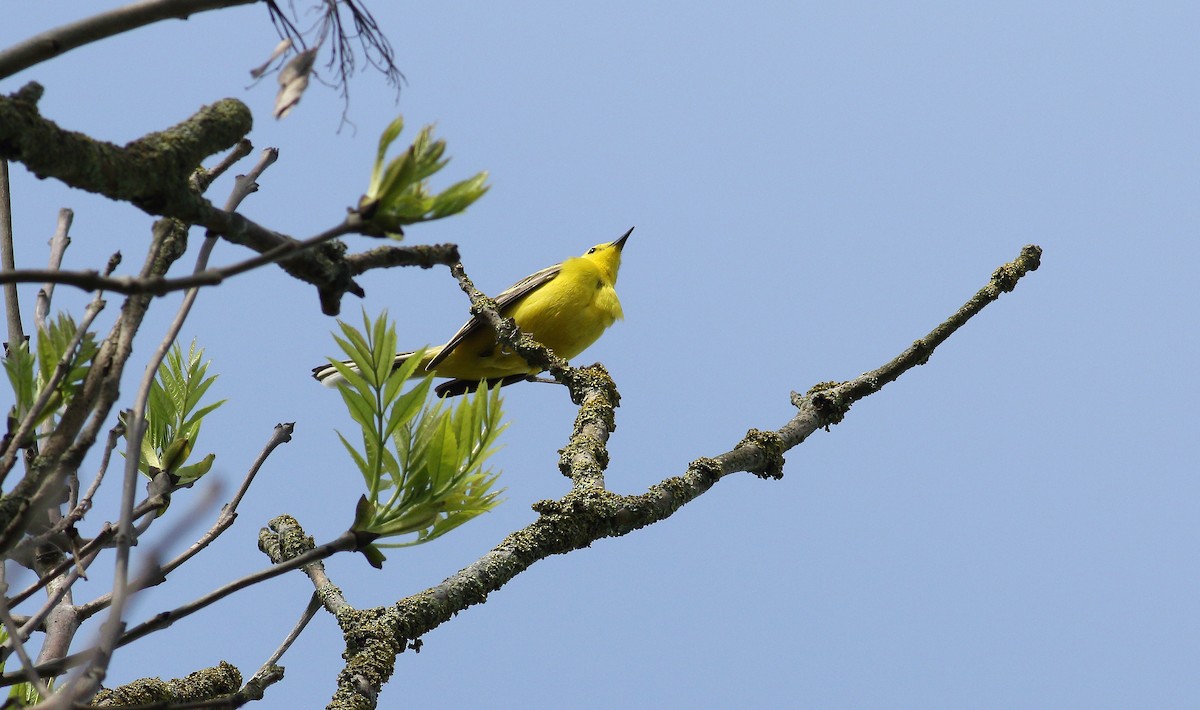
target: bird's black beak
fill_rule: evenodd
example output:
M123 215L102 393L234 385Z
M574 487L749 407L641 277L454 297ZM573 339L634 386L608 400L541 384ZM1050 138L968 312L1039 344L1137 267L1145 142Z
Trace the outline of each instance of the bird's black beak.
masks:
M623 236L611 243L611 245L616 247L618 251L622 251L626 241L632 233L634 229L632 226Z

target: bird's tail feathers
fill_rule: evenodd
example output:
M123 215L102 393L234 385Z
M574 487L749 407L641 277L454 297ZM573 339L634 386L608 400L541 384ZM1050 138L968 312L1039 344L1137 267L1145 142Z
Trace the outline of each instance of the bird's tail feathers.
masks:
M346 380L331 363L312 368L312 376L325 386L333 388ZM417 368L413 373L413 377L420 377L425 375L425 365L439 353L442 348L431 348L425 350L422 360L422 366ZM394 370L400 367L416 353L413 352L397 353L393 362L392 369ZM352 361L342 361L343 365L356 369Z

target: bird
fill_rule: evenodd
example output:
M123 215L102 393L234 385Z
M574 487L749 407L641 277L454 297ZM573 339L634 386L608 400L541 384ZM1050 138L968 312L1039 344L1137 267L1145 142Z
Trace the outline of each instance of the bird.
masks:
M577 356L596 341L615 321L623 318L623 310L614 289L625 243L633 231L631 227L624 235L614 241L596 245L579 257L572 257L526 277L498 295L495 300L499 313L514 320L519 329L547 347L559 357L568 360ZM532 365L497 341L495 332L482 317L475 315L462 326L445 345L426 349L412 377L422 377L429 373L452 379L437 386L434 392L440 397L450 397L474 391L484 381L491 387L532 379L542 368ZM344 380L331 363L312 368L313 378L331 388ZM401 352L394 357L393 369L400 368L415 352Z

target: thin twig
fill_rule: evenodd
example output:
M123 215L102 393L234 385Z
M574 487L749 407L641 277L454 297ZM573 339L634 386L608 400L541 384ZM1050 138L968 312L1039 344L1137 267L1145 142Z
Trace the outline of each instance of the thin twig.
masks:
M195 542L185 551L156 570L154 576L157 580L163 580L171 573L208 546L233 524L237 516L236 510L258 471L272 451L281 444L290 441L293 424L278 424L275 429L270 440L253 464L231 501L224 506L216 522ZM111 592L88 602L80 607L80 617L86 619L103 609L111 602Z
M296 640L321 607L321 602L318 594L314 592L297 622L281 644L255 674L257 676L266 672L278 662Z
M278 149L272 147L263 150L259 161L249 173L237 176L233 190L224 208L227 211L234 211L247 197L258 189L257 179L267 167L276 162L279 153Z
M109 463L111 459L111 453L115 449L117 442L125 433L125 425L119 422L110 431L96 475L88 489L78 503L72 502L68 514L64 518L64 523L70 525L81 520L86 513L92 506L92 501L104 478Z
M9 637L14 642L13 646L22 664L22 672L27 680L37 691L40 697L44 699L50 696L48 687L34 669L34 665L24 646L23 642L20 636L20 631L13 619L8 606L3 603L2 594L4 590L0 589L0 619Z
M73 219L73 211L67 208L63 208L59 210L56 230L49 242L50 250L47 270L53 272L59 271L65 252L71 241L69 232ZM35 302L35 328L39 331L45 327L45 320L49 313L55 284L51 281L44 284L37 294Z
M0 158L0 271L11 272L15 270L15 257L13 247L13 228L11 210L11 188L9 179L8 162ZM25 338L20 316L18 292L15 284L6 284L4 289L5 307L7 322L7 347L15 348L24 343Z
M194 190L200 193L205 192L213 181L242 159L248 156L253 148L252 143L243 137L217 165L210 169L199 168L191 175L191 183Z
M347 532L330 542L316 547L291 559L244 576L226 584L188 603L166 612L160 612L148 620L131 628L119 637L113 648L121 647L152 633L169 627L175 622L199 611L241 590L277 577L338 553L356 550L358 546L357 536L351 532ZM94 651L88 650L35 666L36 670L44 674L56 675L89 659ZM0 687L8 686L21 681L22 677L19 673L0 675Z
M50 281L77 287L83 290L102 290L127 295L148 294L159 296L178 291L221 284L230 277L285 259L305 250L357 231L360 220L348 219L340 224L305 240L281 242L269 250L252 258L225 267L205 270L187 276L174 278L152 277L115 277L105 276L93 270L76 271L18 270L0 274L0 284Z
M100 636L88 665L81 673L76 684L77 698L90 697L106 673L116 643L125 627L121 620L128 597L138 589L129 583L129 557L134 538L133 520L141 445L147 426L145 416L150 392L160 366L176 339L199 293L198 287L187 291L166 333L149 359L127 421L127 438L126 463L118 529L114 578L108 617L102 626ZM247 177L237 181L226 206L227 211L234 211L255 188L254 180L276 160L277 152L267 150ZM201 245L193 270L194 274L204 272L217 239L216 234L209 234Z
M70 590L81 575L79 570L86 567L99 554L99 550L94 550L83 560L70 569L65 580L49 595L46 601L35 613L22 623L20 630L21 638L26 639L36 630ZM46 579L55 579L58 574L46 574ZM1 647L5 649L10 648L7 640Z
M351 274L358 275L375 268L389 268L399 266L416 266L427 269L439 265L450 266L461 261L457 245L448 243L433 245L417 245L402 247L388 245L349 255L345 259Z
M255 0L143 0L44 32L0 52L0 78L4 78L78 47L166 19L183 19L200 12L251 3Z
M276 424L269 440L251 466L238 490L222 512L223 516L236 517L236 510L262 466L273 451L279 446L290 441L295 426L294 422Z

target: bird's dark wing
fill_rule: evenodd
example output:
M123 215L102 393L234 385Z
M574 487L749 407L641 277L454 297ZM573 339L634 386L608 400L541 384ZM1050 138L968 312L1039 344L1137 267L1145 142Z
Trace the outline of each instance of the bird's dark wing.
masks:
M495 299L498 311L503 313L506 308L539 287L555 278L561 271L561 264L555 264L526 277L499 294ZM478 316L474 316L461 327L443 347L437 356L430 361L426 367L427 370L432 370L443 360L467 337L482 327L487 327L483 319Z
M479 380L452 379L437 385L434 389L436 395L441 398L453 397L476 391L480 384ZM489 388L503 387L513 383L527 381L532 377L528 375L520 374L486 380Z

